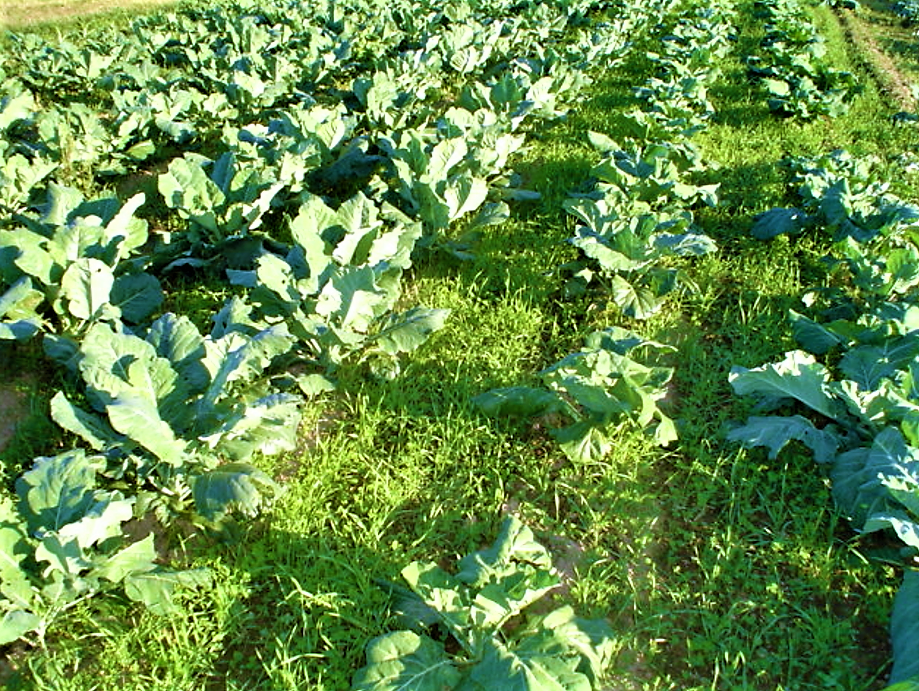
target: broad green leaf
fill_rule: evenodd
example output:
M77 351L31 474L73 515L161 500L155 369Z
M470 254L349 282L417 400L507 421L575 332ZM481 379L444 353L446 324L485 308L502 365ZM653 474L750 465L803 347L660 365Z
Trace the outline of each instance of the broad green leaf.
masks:
M84 572L92 568L93 563L80 546L78 540L72 537L63 541L57 534L44 535L35 551L35 558L37 562L47 562L48 565L42 576L47 580L55 572L64 576L69 580L74 579Z
M461 582L433 563L412 562L401 570L401 574L411 589L430 607L435 611L453 636L468 650L474 648L476 632L469 629L469 598Z
M518 651L504 645L497 638L486 640L484 654L479 662L470 669L466 680L457 691L486 691L494 688L495 681L500 680L501 691L591 691L592 687L589 678L577 671L577 658L566 659L553 654L543 654L537 650Z
M612 630L605 620L587 620L577 617L570 606L563 606L546 615L528 623L526 634L533 630L537 635L521 639L520 649L541 649L547 652L554 650L577 653L585 663L578 666L578 671L584 672L596 686L612 662L616 647Z
M831 462L836 455L840 440L837 434L827 429L817 429L810 420L798 415L786 416L750 417L745 425L729 432L726 438L730 441L738 441L749 447L764 446L769 449L769 459L775 459L780 451L793 439L805 444L814 454L815 460L820 463Z
M884 482L891 478L910 477L916 479L912 484L919 484L919 451L908 446L899 430L893 427L887 427L876 436L870 448L860 448L849 451L837 457L831 469L833 495L842 512L850 518L859 530L872 514L883 512L890 502L892 497Z
M913 519L907 516L905 512L872 513L863 526L862 533L869 533L889 529L893 530L903 543L912 548L919 550L919 518Z
M151 344L131 334L116 332L107 324L98 323L91 326L80 345L80 351L82 355L79 366L83 379L90 388L113 397L121 393L131 393L136 384L149 377L143 376L143 371L135 369L136 383L132 383L130 366L137 362L143 369L157 359L156 352ZM146 387L145 395L151 397L150 387Z
M142 603L154 614L165 616L179 614L183 611L175 601L176 591L185 588L201 588L211 586L214 577L208 569L194 569L176 572L160 570L137 572L126 574L123 581L125 593L131 600Z
M11 338L17 340L24 340L35 334L41 327L41 319L36 311L44 299L43 292L33 289L30 277L22 276L0 296L0 319L7 320L0 323L0 338Z
M255 516L267 502L279 493L280 488L266 473L246 463L230 463L193 478L192 486L196 509L199 514L208 520L215 521L232 512L237 511L247 516Z
M18 120L28 119L33 112L37 112L37 108L33 94L29 90L24 90L19 93L12 95L6 94L0 101L0 132L4 131L12 124Z
M281 324L263 330L250 338L235 332L228 333L216 341L205 342L206 355L202 361L210 374L211 382L201 400L199 414L210 415L218 401L231 394L231 385L237 382L250 383L253 379L261 377L274 358L288 351L292 345L294 340L285 325Z
M589 420L584 420L563 428L550 431L551 435L558 441L563 452L573 461L580 463L592 463L600 461L607 456L612 449L612 443L605 431L594 422Z
M48 184L47 202L42 207L42 222L51 226L65 226L70 218L71 213L77 209L83 201L83 195L77 189L60 185L53 181Z
M351 691L449 691L456 688L463 676L447 655L442 646L429 638L409 631L401 631L383 635L370 641L366 649L367 664L354 674Z
M894 661L889 683L894 684L902 682L909 683L919 678L919 657L915 654L919 646L919 571L907 570L904 574L903 582L894 600L890 627Z
M145 396L126 391L116 395L112 401L106 405L106 413L113 428L138 444L164 462L175 467L181 466L185 461L186 443L176 437L175 433L169 423L162 418L155 401Z
M111 287L110 299L112 304L120 309L123 319L134 324L140 324L149 318L163 302L163 293L158 279L148 273L133 273L116 277Z
M297 288L297 283L290 264L273 254L267 253L259 258L257 272L256 270L257 284L261 289L270 291L275 299L279 300L288 311L293 310L303 298Z
M167 360L192 392L198 393L206 389L210 380L210 375L202 362L205 355L204 340L197 328L188 317L167 313L158 318L151 326L146 340L154 346L156 354Z
M203 435L198 438L217 450L220 455L235 460L246 460L256 452L266 455L274 455L281 452L294 450L297 445L297 433L301 416L298 397L283 393L274 393L247 404L237 406L233 412L225 415L223 421L215 431Z
M33 551L27 539L26 528L10 499L0 495L0 585L22 577L23 573L21 563Z
M371 324L378 314L378 306L387 298L381 294L377 286L373 269L366 267L350 267L332 278L323 289L319 296L315 309L317 314L328 319L333 319L336 326L360 333L367 333Z
M7 611L0 622L0 645L6 645L15 641L21 638L30 632L37 629L41 626L42 622L41 618L34 613L18 609Z
M487 183L479 178L463 175L450 182L443 192L443 197L448 209L449 219L453 221L471 212L478 210L487 199L488 191Z
M737 395L753 395L773 399L795 399L827 417L834 418L839 414L839 404L830 394L830 375L824 366L816 362L814 357L802 351L789 351L783 361L752 369L736 366L732 367L729 379Z
M41 531L56 531L65 525L81 518L95 502L96 473L105 467L105 460L99 457L87 456L82 450L76 449L51 457L36 458L32 468L21 476L16 482L16 489L20 499L19 508L33 535Z
M555 392L540 388L520 386L490 390L473 398L472 402L476 405L487 415L493 417L516 416L529 416L546 414L564 409L564 403Z
M126 547L110 556L95 569L94 573L99 577L117 583L122 581L131 574L149 573L157 568L156 562L157 556L154 544L154 537L152 533L145 538Z
M106 448L120 444L124 440L105 420L72 404L63 392L58 392L50 401L50 411L53 420L64 429L80 437L85 441L95 450L100 451Z
M795 235L802 231L808 221L807 214L796 208L774 208L758 215L751 231L754 237L761 240L768 240L783 234Z
M115 280L111 269L103 262L97 259L89 258L81 258L67 268L64 273L61 282L61 294L68 302L68 311L78 319L87 320L96 318L110 301L111 292Z
M142 193L137 193L125 202L107 224L105 230L107 239L111 242L115 242L118 246L118 253L114 260L119 261L125 258L145 243L148 237L146 220L135 218L134 214L144 203L147 197Z
M648 288L632 283L620 275L616 275L611 278L610 285L613 301L624 313L634 318L643 320L651 317L661 308L663 303L655 293Z
M301 392L308 398L312 398L316 396L336 390L336 386L334 382L324 375L318 374L304 374L296 377L296 383Z
M510 516L503 522L501 531L495 541L490 547L466 555L459 563L459 571L456 576L457 579L475 588L480 588L518 571L520 566L525 564L539 569L548 570L552 569L552 561L547 549L537 542L531 529L514 516Z
M792 310L790 316L795 339L804 350L815 355L822 355L844 343L844 339L832 330Z
M501 628L507 621L550 592L558 588L560 584L558 576L546 568L528 568L519 563L512 572L503 574L494 574L489 582L476 593L470 608L470 624L484 631L495 631Z
M125 499L119 492L106 493L97 492L95 502L79 520L68 524L60 528L56 533L59 538L67 540L74 539L82 550L86 550L113 537L121 536L121 525L133 517L134 498Z
M21 319L16 321L6 322L0 322L0 340L8 340L23 341L33 337L41 328L41 322L37 319Z
M387 354L394 355L412 352L422 345L433 333L443 328L450 311L445 309L431 309L420 307L415 307L400 315L391 315L387 321L382 327L376 338L377 345Z

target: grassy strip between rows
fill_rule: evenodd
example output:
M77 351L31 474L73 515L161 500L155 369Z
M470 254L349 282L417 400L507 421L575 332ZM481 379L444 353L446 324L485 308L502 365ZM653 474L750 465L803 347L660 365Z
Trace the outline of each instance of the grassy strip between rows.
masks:
M696 288L672 295L666 308L649 322L628 322L603 295L567 296L559 266L575 257L561 200L588 180L596 155L585 141L588 129L617 137L614 113L632 102L631 88L651 73L640 49L621 70L600 77L567 119L540 132L515 167L544 199L518 206L511 221L483 232L472 260L432 259L416 265L406 283L405 302L453 310L450 320L392 381L343 369L340 391L313 404L302 427L300 450L264 463L288 490L269 515L245 526L235 541L223 545L180 525L159 536L161 548L175 563L210 567L217 575L212 589L184 596L182 616L164 619L112 599L88 602L71 611L47 650L13 650L0 678L12 689L347 689L368 640L388 630L388 602L376 579L398 580L399 570L412 559L451 561L493 540L504 514L518 514L550 549L567 585L557 597L588 617L607 617L616 633L617 656L608 689L816 689L865 690L883 687L889 655L886 626L896 580L893 569L870 559L878 545L857 539L835 513L827 486L807 454L787 451L776 462L724 442L724 428L750 412L727 385L731 365L757 366L793 347L785 315L822 275L820 237L755 241L748 234L755 213L796 202L780 160L787 155L815 155L837 148L890 160L907 149L915 133L891 124L892 111L869 78L848 116L805 123L772 119L761 92L749 84L739 56L755 51L761 31L747 3L740 4L738 43L711 95L718 115L697 141L708 160L720 163L710 180L721 183L721 205L699 213L698 219L722 250L685 268ZM545 433L549 421L494 421L481 416L470 400L489 388L533 382L535 372L579 348L586 334L616 323L678 348L666 361L677 373L666 411L679 420L680 441L665 450L625 429L603 463L574 465ZM854 70L837 17L824 5L814 10L836 66ZM26 423L5 456L46 452L49 429L41 414ZM7 372L46 367L37 353L23 347L0 365ZM188 307L222 300L196 288L170 298ZM898 195L919 199L919 180L898 178Z

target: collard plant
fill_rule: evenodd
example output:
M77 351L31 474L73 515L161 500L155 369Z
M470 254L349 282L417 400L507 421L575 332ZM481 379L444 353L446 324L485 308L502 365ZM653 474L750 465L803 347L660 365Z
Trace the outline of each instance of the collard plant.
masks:
M274 359L290 350L294 340L283 324L251 334L228 320L229 312L223 312L212 334L203 336L189 319L168 313L154 321L144 337L103 324L93 325L79 345L62 339L47 339L47 351L81 377L88 409L61 392L50 401L53 420L82 439L108 460L104 475L114 481L132 483L148 501L171 511L182 511L191 496L198 515L215 522L234 510L251 516L279 490L272 480L247 462L254 453L272 454L295 447L300 398L274 389L265 374Z
M889 531L903 542L902 559L914 567L919 550L919 333L919 306L887 303L874 311L851 320L839 319L822 323L795 314L795 334L805 350L790 351L782 361L751 369L734 367L729 378L737 394L755 396L767 415L756 415L729 434L729 439L767 448L772 459L791 442L798 442L811 451L816 461L828 468L835 502L860 533ZM916 612L919 595L915 571L908 571L894 605L891 628L895 662L890 682L898 689L913 689L919 681L919 670L914 652L919 641ZM824 356L827 364L820 363L814 355Z
M614 433L623 424L649 430L658 444L666 445L678 438L675 424L657 405L666 395L673 368L642 365L631 352L643 349L670 350L674 348L646 340L617 326L591 334L586 340L584 351L569 355L540 373L544 388L522 386L492 390L474 398L475 403L487 414L493 416L543 416L547 419L568 419L571 423L550 431L568 457L577 462L599 461L612 449Z
M249 289L248 297L254 308L248 317L261 328L284 323L296 341L297 355L322 375L330 373L346 358L356 353L366 358L376 354L395 364L398 355L416 349L432 333L442 327L449 311L416 307L399 314L392 313L401 294L402 272L411 266L411 253L421 233L421 225L387 204L379 206L360 192L334 210L316 196L307 197L289 227L293 242L286 254L262 253L254 271L231 271L231 281Z
M497 689L588 691L597 688L613 654L612 632L604 621L579 619L567 605L546 614L535 614L527 609L561 585L547 550L535 541L532 531L515 518L507 518L495 545L462 558L454 575L432 563L412 562L401 571L409 589L389 584L404 630L389 633L372 640L367 647L367 663L353 678L352 691L467 691ZM433 637L435 625L449 637L448 641Z
M214 161L199 154L188 154L171 162L167 171L158 177L158 188L166 204L189 222L187 231L177 238L178 245L172 252L190 255L179 260L196 264L212 257L229 243L247 237L251 231L259 227L265 214L270 210L272 202L285 186L285 182L278 182L273 171L239 163L234 152L225 152Z
M571 267L576 269L573 286L597 283L604 285L616 304L624 313L637 319L647 319L659 311L663 304L665 295L680 284L680 270L666 264L668 258L698 256L715 251L716 245L712 239L694 227L692 213L688 211L653 211L641 203L632 205L633 212L626 211L621 204L604 197L597 200L588 199L568 200L564 207L581 221L570 242L583 251L590 262L579 262Z
M134 215L145 199L140 193L123 204L112 198L85 201L79 191L51 183L48 197L38 216L16 216L17 226L0 232L0 286L7 286L0 298L0 338L22 340L44 329L78 336L94 323L140 323L149 317L162 303L162 290L157 279L143 270L146 260L140 254L148 236L146 222ZM43 308L50 304L51 315Z
M53 457L41 457L16 483L17 500L0 495L0 646L20 639L44 645L46 634L64 612L90 597L116 589L159 614L170 614L179 609L175 602L176 590L185 586L205 586L211 581L207 570L170 571L157 564L152 534L128 545L123 532L123 525L134 517L135 498L122 496L121 492L101 489L98 481L108 465L104 457L87 455L81 450L72 450Z

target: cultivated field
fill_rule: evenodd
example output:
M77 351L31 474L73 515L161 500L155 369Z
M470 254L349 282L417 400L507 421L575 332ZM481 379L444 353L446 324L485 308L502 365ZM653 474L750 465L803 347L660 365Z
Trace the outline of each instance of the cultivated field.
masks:
M296 2L261 0L168 5L38 1L5 8L0 83L0 680L10 689L262 689L880 690L919 690L919 157L919 8L912 3L657 0Z

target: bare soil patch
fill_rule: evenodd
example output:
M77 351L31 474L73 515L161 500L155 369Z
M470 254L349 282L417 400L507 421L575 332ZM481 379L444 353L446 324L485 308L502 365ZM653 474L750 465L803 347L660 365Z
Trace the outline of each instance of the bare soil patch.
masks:
M902 110L913 111L917 110L917 103L912 92L910 78L893 57L882 49L879 38L888 38L893 27L892 23L882 21L873 13L864 18L852 12L843 10L838 13L841 22L848 38L859 51L880 87L893 99Z
M170 4L175 4L177 0L0 0L0 27L13 28L25 28L45 23L61 21L87 15L97 14L119 10L143 10Z

